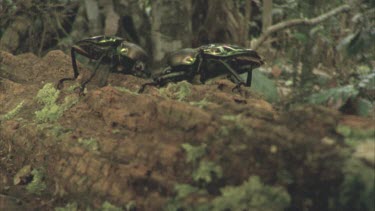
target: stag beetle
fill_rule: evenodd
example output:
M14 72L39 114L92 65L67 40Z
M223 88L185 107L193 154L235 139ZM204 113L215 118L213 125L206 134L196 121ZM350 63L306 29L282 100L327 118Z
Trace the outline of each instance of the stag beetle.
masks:
M76 53L80 54L90 59L97 60L94 70L88 79L82 83L80 92L82 92L85 86L95 75L99 66L103 63L110 64L111 68L106 70L105 77L107 77L109 72L114 72L126 74L131 74L136 76L145 78L150 76L150 73L145 68L145 64L148 57L147 53L138 45L126 41L122 38L114 36L96 36L78 41L71 49L71 56L74 75L73 78L66 78L60 79L57 85L57 89L61 89L64 81L77 79L79 74L76 59Z
M139 91L139 92L143 92L146 86L150 85L155 86L163 86L170 82L176 82L184 80L191 82L196 75L200 75L200 80L202 84L208 79L213 78L220 75L227 74L233 78L237 84L235 88L238 88L242 85L251 86L252 74L252 69L261 66L264 62L257 52L251 49L243 48L236 45L224 44L208 44L195 49L189 48L176 51L170 54L167 59L167 66L160 74L153 78L153 82L143 84ZM239 75L247 72L248 74L246 82L243 81ZM210 63L216 63L215 69L208 65ZM223 68L217 68L218 65Z

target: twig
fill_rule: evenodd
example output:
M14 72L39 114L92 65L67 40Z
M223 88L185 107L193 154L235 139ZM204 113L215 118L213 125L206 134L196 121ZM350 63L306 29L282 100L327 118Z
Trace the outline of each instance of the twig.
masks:
M278 23L271 26L267 28L257 40L253 43L252 48L256 50L271 34L297 25L315 25L324 21L330 17L342 12L348 11L350 10L350 6L346 4L341 6L340 6L328 12L314 18L309 19L305 18L299 19L294 19Z

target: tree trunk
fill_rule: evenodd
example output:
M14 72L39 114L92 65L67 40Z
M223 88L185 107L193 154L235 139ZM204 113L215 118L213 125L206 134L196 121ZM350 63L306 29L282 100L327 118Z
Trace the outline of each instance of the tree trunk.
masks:
M197 31L195 34L194 45L197 46L210 43L232 43L242 45L244 45L247 38L245 35L245 26L247 22L244 17L239 11L237 6L234 1L228 1L208 0L206 4L207 4L207 9L201 9L204 1L196 0L194 6L194 14L193 19L199 19L193 22L199 22L195 24ZM245 15L247 15L246 10L250 9L245 7Z
M190 47L192 38L191 15L191 0L184 1L164 0L159 1L152 1L152 8L151 15L152 19L151 34L153 46L153 55L156 66L159 66L162 60L168 52L174 51L183 48Z
M272 25L272 0L263 0L263 4L262 21L262 25L263 23L262 29L263 34L267 29L269 27Z

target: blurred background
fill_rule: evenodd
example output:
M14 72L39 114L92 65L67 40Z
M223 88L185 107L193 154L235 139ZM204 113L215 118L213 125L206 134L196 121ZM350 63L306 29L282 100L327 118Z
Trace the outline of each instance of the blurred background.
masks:
M142 46L153 58L152 67L157 68L163 64L163 59L169 52L188 47L196 47L209 43L231 43L257 50L266 61L266 65L254 72L253 88L263 94L267 100L283 108L288 108L297 103L306 102L325 105L340 110L345 113L369 116L373 111L375 73L374 68L375 56L375 0L337 0L333 1L315 0L235 0L228 1L208 0L189 0L185 1L167 0L150 1L150 0L27 0L20 1L9 0L0 0L0 49L15 54L30 52L43 57L49 50L60 49L67 53L74 42L94 35L116 35Z

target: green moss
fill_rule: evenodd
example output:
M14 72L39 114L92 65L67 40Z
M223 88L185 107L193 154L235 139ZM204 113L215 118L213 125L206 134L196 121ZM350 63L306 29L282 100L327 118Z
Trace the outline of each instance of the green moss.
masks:
M43 173L41 170L33 169L31 173L33 177L32 181L26 186L27 191L34 194L41 195L41 193L45 190L47 186L46 185L43 181L43 177L44 177Z
M78 211L78 206L76 202L71 203L66 204L66 206L64 207L57 207L56 206L55 211Z
M114 129L110 132L112 132L112 134L118 134L122 131L119 129Z
M101 209L99 210L104 211L122 211L123 209L114 205L107 201L105 201L102 205Z
M42 110L38 111L35 112L36 118L38 122L50 122L55 121L62 116L63 112L63 111L60 106L59 106L55 104L50 104L52 105L46 105Z
M193 164L197 162L197 160L201 158L206 152L206 144L203 144L199 146L193 146L188 143L184 143L183 145L182 143L182 147L186 152L186 159L188 163L193 163Z
M222 195L215 198L212 202L212 210L243 210L266 211L280 211L284 210L288 207L291 200L290 196L284 188L264 185L257 176L252 176L245 182L240 186L236 187L228 186L221 189Z
M35 125L39 132L40 131L46 134L47 136L55 138L52 140L61 140L64 135L68 135L72 130L72 129L65 128L61 126L61 125L57 123L53 124L47 123L39 123Z
M177 194L176 197L178 199L182 199L193 193L198 192L200 189L196 187L192 186L188 184L178 184L176 185L175 186L175 190Z
M222 168L218 165L215 163L211 161L201 161L198 168L193 173L193 177L194 181L199 182L205 182L203 183L208 184L210 183L216 178L221 178L222 176Z
M140 95L138 93L130 90L124 87L115 86L114 88L122 92L127 93L134 95Z
M14 117L20 112L24 105L24 101L23 101L20 103L13 109L4 115L0 117L0 121L5 121L13 118Z
M185 100L185 98L191 94L191 87L192 85L186 81L182 81L178 83L169 83L167 86L167 87L159 89L159 93L163 96L166 97L176 100L181 101Z
M92 151L98 151L99 147L99 145L96 139L95 138L91 138L87 139L80 138L78 139L78 143L79 143L86 149Z
M190 102L190 105L196 106L200 108L203 108L210 104L212 102L210 102L205 98L200 101L196 102Z
M228 136L230 133L230 131L228 127L226 126L221 126L219 130L219 136Z
M55 89L55 88L52 83L48 83L44 85L42 89L39 90L37 96L36 94L36 99L38 103L47 105L50 104L54 104L59 96L60 92L59 90Z
M44 105L48 105L55 104L57 100L60 93L60 91L54 88L53 84L52 83L48 83L44 85L42 89L38 91L36 98L37 102Z
M64 99L64 103L61 106L64 111L70 108L76 104L79 100L79 98L77 96L73 95L68 95L70 96L66 96Z
M78 97L74 96L68 96L64 99L64 103L60 105L59 106L56 102L59 96L60 91L55 89L52 84L53 83L47 83L38 93L36 97L37 102L45 106L40 110L35 112L36 118L38 122L51 122L55 121L62 116L63 112L71 107L78 102Z
M249 137L252 136L253 130L254 129L245 126L242 122L242 115L240 114L236 115L224 115L220 118L222 118L222 120L232 122L234 123L234 125L226 124L226 125L221 127L219 133L220 131L220 135L226 136L230 136L232 134L236 136L237 135L242 134Z
M81 87L80 84L76 83L77 84L74 84L70 86L66 89L67 92L72 93L76 90L76 89Z

